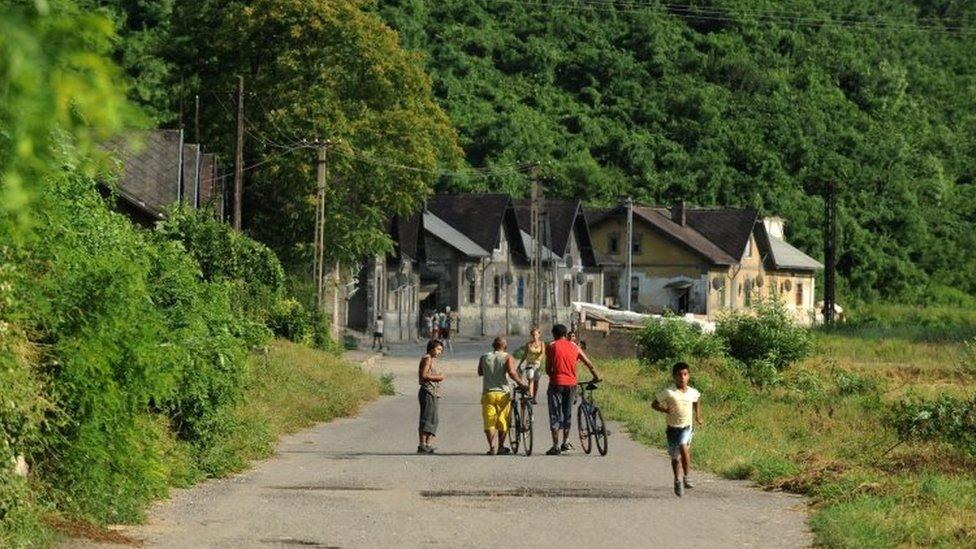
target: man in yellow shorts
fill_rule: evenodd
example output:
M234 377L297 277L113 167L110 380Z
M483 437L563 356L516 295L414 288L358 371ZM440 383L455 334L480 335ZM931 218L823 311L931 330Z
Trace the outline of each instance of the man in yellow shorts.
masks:
M478 375L483 377L483 389L481 402L484 430L489 446L488 455L510 454L511 450L505 445L508 427L510 400L508 377L522 387L527 387L526 383L517 372L514 359L507 351L507 339L499 336L493 340L493 350L481 356L478 367ZM497 450L495 442L496 433L498 441Z

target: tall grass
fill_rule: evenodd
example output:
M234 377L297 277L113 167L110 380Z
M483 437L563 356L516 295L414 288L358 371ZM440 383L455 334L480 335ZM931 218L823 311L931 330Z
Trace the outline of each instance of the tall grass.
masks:
M961 396L972 391L974 378L956 358L964 351L962 344L929 337L922 325L920 337L875 338L851 328L847 333L821 332L814 337L814 355L785 371L778 385L760 389L744 378L741 370L715 358L692 363L692 384L701 390L706 425L697 430L693 448L695 465L730 478L749 479L767 487L784 489L809 496L814 508L810 522L820 544L832 547L948 546L976 546L976 459L938 441L902 441L884 422L889 405L911 394L927 396L953 391ZM670 380L667 371L645 368L633 359L601 363L607 380L599 401L611 418L624 422L638 441L664 447L664 418L649 408L655 392Z

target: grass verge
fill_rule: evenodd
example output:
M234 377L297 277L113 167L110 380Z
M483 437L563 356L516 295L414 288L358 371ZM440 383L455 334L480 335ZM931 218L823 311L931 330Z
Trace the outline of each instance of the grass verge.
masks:
M815 356L785 371L782 383L762 390L747 382L736 367L718 359L693 363L692 384L701 390L706 425L695 432L694 459L696 466L729 478L751 480L768 489L781 489L809 496L812 507L810 523L819 544L830 547L864 547L919 546L976 547L976 459L936 443L899 443L895 434L884 427L883 416L887 404L901 399L907 394L964 393L972 390L974 378L949 358L959 353L959 344L859 336L855 333L817 335ZM669 382L669 372L645 366L632 359L600 363L607 381L598 397L607 416L624 423L636 439L652 446L664 446L664 417L649 406L655 392Z
M216 426L221 432L219 442L208 448L200 459L208 460L208 469L218 473L210 476L221 477L246 469L252 460L271 456L280 437L318 423L355 414L364 404L378 397L381 387L380 381L349 361L330 353L283 340L276 340L265 352L252 354L248 359L249 380L243 400L236 406L227 424ZM206 477L195 463L187 443L174 439L162 424L157 430L168 438L163 444L168 469L167 478L172 486L187 487ZM138 544L138 540L128 540L116 532L69 514L51 512L42 518L47 527L64 535L89 539L98 542L110 541L121 544ZM31 533L19 536L19 540L30 546L48 546L54 539L50 530L38 529Z

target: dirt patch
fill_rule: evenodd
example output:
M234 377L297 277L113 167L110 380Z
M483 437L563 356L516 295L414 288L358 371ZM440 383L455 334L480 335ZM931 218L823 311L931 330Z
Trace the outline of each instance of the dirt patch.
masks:
M118 531L98 526L84 521L50 516L42 519L47 525L73 538L81 538L100 543L122 545L134 547L140 547L144 545L142 540L127 536Z
M578 498L601 499L646 499L660 497L648 491L637 490L594 488L537 488L521 487L510 489L441 490L427 490L419 492L421 496L427 498Z
M262 539L259 541L266 544L275 545L309 547L323 549L340 549L339 546L325 544L318 541L286 537L281 538L268 538Z

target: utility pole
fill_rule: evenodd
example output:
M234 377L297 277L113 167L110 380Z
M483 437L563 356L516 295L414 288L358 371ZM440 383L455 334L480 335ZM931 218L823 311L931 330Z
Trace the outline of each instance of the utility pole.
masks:
M541 192L538 181L538 165L533 163L531 170L532 185L530 213L531 219L531 233L534 249L531 256L532 288L532 325L539 328L541 324L542 273L542 253L540 215L540 206Z
M324 312L325 300L325 267L324 258L325 196L326 184L328 176L327 167L327 157L328 147L331 143L327 140L319 144L317 151L317 186L315 220L315 235L313 268L316 288L316 307L319 312Z
M833 181L828 181L825 185L825 213L824 242L825 262L824 315L825 325L834 323L835 308L836 234L836 189Z
M195 94L195 113L194 117L195 135L195 141L199 146L200 142L200 101L199 94Z
M625 201L626 211L626 223L627 243L626 258L627 256L626 267L625 296L624 302L626 311L632 310L631 296L632 292L632 275L633 253L633 199L628 196Z
M233 226L235 230L241 231L242 227L242 206L243 184L243 155L244 121L244 77L239 75L238 80L237 115L237 130L235 160L234 193Z

